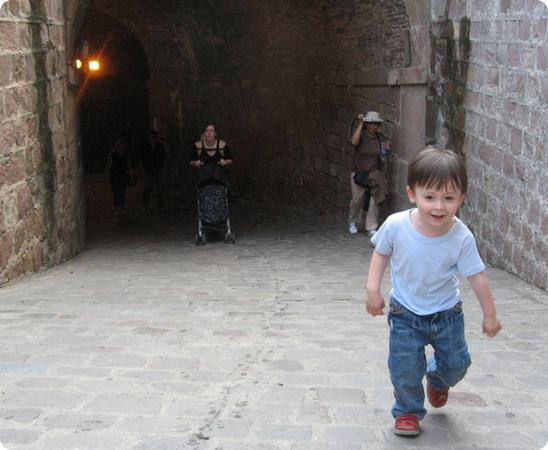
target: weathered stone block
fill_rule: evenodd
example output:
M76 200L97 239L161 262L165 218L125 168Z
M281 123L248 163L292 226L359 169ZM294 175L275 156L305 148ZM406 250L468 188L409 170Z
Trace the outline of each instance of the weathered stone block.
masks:
M32 13L31 0L20 0L17 2L18 4L18 11L17 15L20 17L29 17ZM9 2L11 3L15 3L16 2Z
M505 22L504 33L504 38L510 41L516 40L517 36L518 28L518 21L516 20L509 20Z
M546 38L547 23L547 19L545 18L534 18L533 24L532 27L532 38L537 41L544 42L545 42Z
M16 23L17 40L18 48L19 51L29 51L32 47L32 41L31 32L27 23L23 22Z
M522 150L523 134L522 129L513 128L511 129L510 142L510 149L514 155L521 155Z
M17 42L16 23L8 21L0 21L0 39L1 47L3 51L17 51Z
M24 169L24 153L21 151L10 153L9 158L2 159L0 163L0 186L8 186L13 185L22 180L24 177L25 170Z
M505 154L503 160L503 174L508 177L510 177L510 178L514 176L514 159L513 155Z
M548 67L548 46L544 44L544 46L539 47L537 51L537 68L540 70L546 70Z
M3 91L4 95L4 114L5 114L4 118L13 118L18 115L19 103L19 98L20 96L18 88L10 88Z
M14 232L12 231L8 231L0 234L0 268L6 268L13 254L13 250Z
M518 26L518 38L523 41L528 41L531 35L531 21L528 19L523 19L519 21Z
M11 74L13 69L12 66L12 59L11 55L0 55L0 88L9 84L12 78Z

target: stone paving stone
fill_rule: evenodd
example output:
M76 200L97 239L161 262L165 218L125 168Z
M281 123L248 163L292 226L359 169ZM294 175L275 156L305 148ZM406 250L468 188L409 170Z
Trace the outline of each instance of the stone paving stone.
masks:
M134 368L140 368L144 366L146 362L146 358L140 356L127 354L120 354L116 355L111 354L107 355L102 355L92 358L89 363L90 365L100 367L111 367Z
M156 370L136 370L134 371L125 371L120 374L121 377L143 381L154 382L165 382L170 381L176 378L178 373L172 372Z
M121 418L118 421L113 427L115 430L123 432L129 432L139 434L144 430L152 434L172 434L185 433L195 426L187 417L170 417L162 414L153 416L145 415L137 416L133 415Z
M76 379L97 378L106 378L111 374L112 370L111 368L102 368L80 367L68 367L60 366L56 368L56 374L60 376L64 376L81 377Z
M128 412L134 414L146 414L157 413L161 408L161 400L153 397L147 397L140 395L130 394L114 393L112 394L99 394L94 399L83 406L82 409L84 411L120 413Z
M31 390L25 390L9 388L4 388L0 400L1 404L5 407L25 407L48 408L75 409L84 401L85 395L78 393L64 392L53 389L49 389L39 390L35 389Z
M5 447L12 448L19 446L32 446L36 444L42 433L38 431L26 429L8 429L0 428L0 441Z
M20 409L16 408L12 409L8 408L2 408L0 411L0 417L3 421L8 422L12 421L18 423L24 423L31 422L39 417L42 413L42 409Z
M309 441L312 435L312 428L309 426L303 426L287 424L263 424L258 426L254 427L255 436L267 440L277 440L293 442L298 441Z
M167 357L155 357L148 360L146 365L150 368L155 369L165 369L188 370L197 370L199 366L200 361L196 359L181 358Z
M93 431L81 433L71 432L62 432L50 433L41 439L36 448L47 449L65 450L88 449L101 450L124 449L125 436L118 434L112 434L102 430L100 431Z
M319 399L321 402L336 403L346 403L361 404L365 403L365 395L362 390L345 388L334 388L326 387L324 388L318 388L317 390Z
M42 376L40 377L27 378L14 383L17 387L22 388L28 388L53 389L62 388L67 386L73 382L69 379L65 379L46 377Z
M174 401L168 408L166 415L177 416L202 417L212 414L216 413L215 405L209 402L205 401L196 400L191 398L192 399Z
M376 430L369 426L337 426L329 425L320 430L318 439L332 443L338 443L342 446L348 443L362 443L367 445L368 442L374 442L376 439Z
M388 328L385 317L371 318L364 313L364 284L371 251L363 235L349 236L343 223L296 212L255 213L234 227L240 238L235 246L212 242L202 248L193 245L194 223L127 216L125 236L115 234L122 222L114 222L101 234L104 240L91 237L86 251L70 262L0 288L0 428L10 440L9 450L90 449L298 450L447 449L540 449L546 442L548 347L548 295L501 271L488 268L504 329L494 340L481 334L481 310L465 280L462 285L467 324L467 337L474 362L466 378L452 390L448 406L437 411L430 408L422 423L423 435L416 439L394 437L390 412L393 396L387 369ZM387 293L390 283L386 276L382 287Z
M291 450L340 450L341 448L340 444L334 444L323 442L316 442L314 443L298 443L291 446ZM344 450L361 450L372 447L363 446L359 444L352 444L345 441L344 446Z
M233 441L221 440L214 438L207 444L207 449L216 450L290 450L290 444L281 444L277 445L260 443L261 442L237 441Z
M45 428L49 430L54 429L73 429L84 432L91 431L95 431L109 428L116 422L117 418L113 416L101 415L80 415L76 416L69 414L59 414L55 415L49 415L43 422Z
M253 420L256 423L286 423L292 421L293 419L298 413L300 405L296 404L278 403L267 403L262 401L252 405L228 411L228 414L233 417L235 416L249 420Z
M210 438L214 437L218 437L234 439L243 438L248 436L252 423L244 420L220 419L201 428L202 435L206 435Z
M192 445L186 437L161 437L154 435L144 437L135 442L133 446L127 448L134 450L180 450L194 448L205 448L206 444L202 445Z
M330 416L329 409L327 406L317 403L303 405L300 409L296 421L302 423L309 423L311 424L316 423L323 424L332 423L333 421L332 417Z

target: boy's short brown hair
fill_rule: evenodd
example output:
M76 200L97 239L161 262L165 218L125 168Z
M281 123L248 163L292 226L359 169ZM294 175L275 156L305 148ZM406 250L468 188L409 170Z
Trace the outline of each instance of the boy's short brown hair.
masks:
M443 189L449 184L460 190L462 194L466 194L468 181L464 158L453 151L448 149L441 149L433 147L427 147L416 155L409 165L407 177L408 185L412 190L417 186L427 188Z

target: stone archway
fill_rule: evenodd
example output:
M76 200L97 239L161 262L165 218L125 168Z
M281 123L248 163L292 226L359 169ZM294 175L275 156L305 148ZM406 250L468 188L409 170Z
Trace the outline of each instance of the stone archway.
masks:
M376 108L390 120L385 132L394 139L393 192L403 192L407 160L431 137L443 144L456 136L469 160L473 187L469 214L479 225L480 246L486 250L489 260L541 286L546 286L546 201L540 189L544 175L535 162L545 156L545 131L541 125L546 109L546 7L537 1L464 2L392 0L380 2L284 0L273 5L247 1L204 1L190 5L166 0L109 2L96 0L141 40L151 67L150 110L170 150L170 186L176 188L188 175L185 162L190 144L206 121L215 121L235 152L239 163L233 167L236 185L249 201L292 206L344 218L348 199L348 170L351 153L346 145L349 124L359 111ZM0 125L5 139L0 236L2 281L62 261L79 251L85 239L77 106L78 88L71 64L78 33L91 0L58 0L26 2L11 0L3 8L0 88L5 107ZM442 71L451 57L460 70L452 79ZM516 216L507 205L525 202ZM406 200L395 195L393 207L403 207ZM455 105L448 96L455 87L459 98ZM505 224L502 230L493 229L498 220ZM500 180L510 187L502 192Z
M308 207L330 214L344 214L346 202L346 169L349 160L345 127L360 108L377 109L392 119L393 127L387 131L402 149L409 149L409 142L424 143L424 122L417 111L425 111L426 61L427 5L393 0L380 6L349 2L343 5L332 3L280 5L276 8L250 3L215 3L214 7L205 2L199 7L179 9L173 4L159 2L146 8L138 2L112 4L98 0L92 4L123 21L138 36L142 38L151 63L150 97L151 113L168 145L173 163L170 184L174 187L189 174L184 163L189 144L205 121L214 121L243 157L235 170L242 194L254 193L255 200L282 198L300 207ZM412 111L416 121L410 125L400 120L403 110ZM307 15L301 14L300 8L307 8ZM263 149L260 158L255 148Z
M406 67L406 34L412 36L406 5L400 0L371 5L360 2L281 2L274 7L258 2L202 2L192 8L165 1L104 2L94 1L133 32L143 44L151 68L150 85L150 110L169 148L172 185L185 178L188 146L206 120L215 120L235 150L239 162L233 172L241 193L251 201L277 203L339 216L345 215L348 188L347 171L350 155L345 145L348 123L362 107L376 108L393 117L401 115L397 91L411 72ZM53 126L48 122L43 134L31 132L32 140L41 149L44 136L51 132L53 156L48 164L55 166L54 187L41 187L38 194L33 191L33 173L39 169L28 166L28 175L19 173L1 210L12 217L18 214L26 220L10 221L2 242L3 253L10 256L2 261L4 280L61 261L78 252L85 239L81 155L79 140L78 81L72 63L83 22L92 2L88 0L54 0L33 2L44 7L40 14L26 9L23 3L10 1L7 15L18 19L7 24L14 28L40 29L47 40L42 51L7 43L10 52L38 58L46 55L50 72L43 74L42 92L47 94L47 103L58 112L47 117L59 119ZM41 211L37 198L51 199L53 222L46 238L39 219L33 229L23 223L39 216L29 211ZM348 83L347 78L367 74L363 66L363 55L382 77L368 78L366 84ZM30 80L21 80L20 86L7 88L10 94L36 89ZM7 79L10 83L27 69L12 66L11 55ZM14 136L14 154L23 156L27 148ZM33 15L45 19L37 26L29 18ZM399 122L395 119L394 138L401 134ZM17 118L4 123L3 129L11 130L11 122Z

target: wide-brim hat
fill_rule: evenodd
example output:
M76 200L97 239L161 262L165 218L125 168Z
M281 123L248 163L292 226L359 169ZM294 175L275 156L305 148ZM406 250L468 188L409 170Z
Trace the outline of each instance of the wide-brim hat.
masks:
M384 121L378 112L372 111L368 111L364 119L364 122L369 123L380 123L384 122Z

